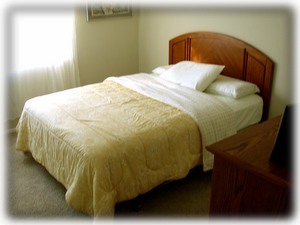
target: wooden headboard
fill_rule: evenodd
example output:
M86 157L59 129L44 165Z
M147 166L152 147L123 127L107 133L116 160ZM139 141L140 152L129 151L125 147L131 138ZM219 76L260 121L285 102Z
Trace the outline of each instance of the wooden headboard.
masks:
M225 67L221 74L254 83L260 88L260 96L263 98L264 104L262 122L268 118L271 91L273 72L273 62L265 55L257 49L242 41L230 36L218 33L208 32L194 32L181 35L170 40L169 43L169 64L174 64L184 60L214 64L225 65Z

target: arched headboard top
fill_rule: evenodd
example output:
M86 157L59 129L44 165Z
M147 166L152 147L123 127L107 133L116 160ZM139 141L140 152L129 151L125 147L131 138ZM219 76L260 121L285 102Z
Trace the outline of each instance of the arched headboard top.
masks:
M174 64L184 60L221 65L225 65L225 67L221 74L255 83L259 88L261 97L263 98L264 104L263 116L262 120L266 120L268 117L269 106L270 102L273 71L273 62L263 53L245 42L230 36L218 33L210 32L194 32L181 35L174 38L169 41L169 64Z

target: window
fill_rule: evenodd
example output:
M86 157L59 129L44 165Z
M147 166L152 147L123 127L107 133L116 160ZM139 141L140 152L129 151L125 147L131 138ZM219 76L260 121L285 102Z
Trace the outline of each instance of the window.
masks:
M14 17L13 24L13 72L19 72L30 69L46 67L52 65L57 65L64 61L73 58L73 17L72 13L35 12L31 13L27 12L21 12Z
M9 119L14 119L20 116L24 105L27 100L34 97L74 87L79 86L80 82L76 54L76 40L75 31L74 12L70 10L66 11L46 9L20 9L18 10L12 10L10 15L12 30L11 50L12 54L9 78L9 102L10 106Z

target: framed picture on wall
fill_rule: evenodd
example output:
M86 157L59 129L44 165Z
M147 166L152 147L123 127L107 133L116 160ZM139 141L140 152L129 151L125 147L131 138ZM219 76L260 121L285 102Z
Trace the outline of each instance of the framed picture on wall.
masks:
M93 19L109 17L120 16L131 16L132 14L132 10L129 4L122 4L114 3L116 4L102 3L104 4L100 3L98 4L95 3L91 4L87 4L87 20L89 21Z

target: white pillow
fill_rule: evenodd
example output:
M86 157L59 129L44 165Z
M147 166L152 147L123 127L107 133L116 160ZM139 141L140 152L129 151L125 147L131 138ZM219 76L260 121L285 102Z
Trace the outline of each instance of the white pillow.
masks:
M259 90L258 86L252 83L245 81L233 78L228 77L223 75L219 75L217 79L211 84L208 87L205 91L207 93L216 94L233 98L238 99L252 94L259 93L260 90Z
M160 75L165 72L173 66L174 65L166 65L164 66L159 66L152 70L152 73L159 75Z
M225 66L221 65L198 63L190 61L183 61L176 64L169 69L162 73L160 77L164 79L199 91L204 91L208 86L210 84L214 81L221 72Z

